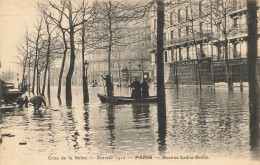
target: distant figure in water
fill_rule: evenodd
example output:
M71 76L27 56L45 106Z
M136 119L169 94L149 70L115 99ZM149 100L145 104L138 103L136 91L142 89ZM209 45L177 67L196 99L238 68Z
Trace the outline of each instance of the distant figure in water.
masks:
M107 96L110 97L113 95L113 85L111 81L111 77L108 75L107 74L105 78L104 79L102 75L102 77L106 82L107 92Z
M131 87L133 88L131 97L137 99L139 99L141 96L141 85L140 80L139 82L137 77L136 76L134 82L132 82Z
M145 79L142 83L142 97L144 98L148 98L149 96L149 86L146 80Z
M32 97L30 100L30 101L33 105L35 109L39 109L42 105L42 102L47 108L46 103L44 96L40 95L39 95Z

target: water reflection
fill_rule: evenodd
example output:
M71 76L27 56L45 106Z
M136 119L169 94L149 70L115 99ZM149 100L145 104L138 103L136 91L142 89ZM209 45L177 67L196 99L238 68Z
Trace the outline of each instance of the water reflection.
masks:
M108 139L110 140L110 144L109 145L112 151L115 149L115 144L114 142L116 138L115 135L115 121L114 123L115 117L115 106L111 104L107 104L107 119L108 119L107 123L107 127L109 131L109 135Z
M90 96L90 103L83 106L82 91L82 87L73 87L73 103L70 107L65 106L65 96L58 100L55 95L51 96L51 106L47 109L41 108L41 112L35 112L31 106L23 111L7 112L3 113L1 127L11 129L18 130L23 134L14 136L18 141L22 137L28 140L28 148L22 148L28 154L35 155L67 154L72 155L76 153L84 155L118 155L135 156L144 153L155 155L170 155L182 153L197 153L216 154L228 157L234 157L242 155L246 157L250 156L250 144L252 147L252 153L257 156L259 143L255 139L259 139L259 135L254 131L249 131L248 97L246 88L241 92L235 89L230 94L226 89L214 88L205 88L201 91L196 88L190 87L181 87L173 89L166 89L166 100L165 104L132 104L109 106L109 104L102 104L95 95L98 93L103 93L103 88L96 87L89 90ZM117 95L130 95L129 88L122 88L121 91L117 89ZM7 144L0 145L1 152L6 150L7 146L11 148L15 148L15 144ZM152 87L150 94L154 95Z
M36 109L35 111L34 109L33 118L33 119L37 119L35 120L39 119L43 119L44 118L44 114L45 114L44 110L40 109Z
M252 155L253 159L258 160L260 160L260 123L259 119L260 105L259 100L255 100L255 97L253 96L252 95L249 101L250 119L250 127L249 125L250 133L250 143Z
M84 113L83 114L85 123L84 128L86 132L85 135L84 139L85 141L85 145L88 146L90 141L90 130L89 119L90 117L89 113L89 109L88 105L85 105L83 109L84 109Z
M133 119L134 119L133 122L135 123L134 128L139 129L148 129L150 126L149 122L150 120L150 115L149 117L150 109L149 111L150 106L149 104L143 103L144 104L140 103L136 103L138 104L132 104L131 107L132 105Z
M157 103L157 114L158 130L158 141L157 139L158 145L158 150L160 155L164 154L164 153L166 150L166 133L167 135L166 130L166 125L167 121L166 116L166 106L165 101L161 100L163 101Z

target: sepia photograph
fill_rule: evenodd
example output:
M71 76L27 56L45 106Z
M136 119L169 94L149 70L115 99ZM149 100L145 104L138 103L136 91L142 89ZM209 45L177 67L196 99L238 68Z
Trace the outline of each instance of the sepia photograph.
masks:
M173 164L251 165L260 164L260 38L260 0L255 0L0 0L0 165L93 164L140 164L144 165Z

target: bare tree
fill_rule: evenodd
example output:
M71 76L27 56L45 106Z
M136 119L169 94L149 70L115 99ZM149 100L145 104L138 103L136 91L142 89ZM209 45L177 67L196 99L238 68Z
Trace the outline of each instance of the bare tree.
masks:
M61 0L59 4L49 1L48 4L51 9L50 10L55 12L57 14L53 14L50 12L44 12L45 14L51 18L62 31L63 35L64 43L66 42L65 34L65 30L69 34L70 54L70 64L68 72L66 78L66 104L71 106L72 100L71 83L72 77L74 70L75 60L76 56L75 51L75 33L76 33L78 29L77 28L85 22L89 21L93 14L88 14L88 18L83 19L82 21L79 17L79 13L82 11L81 4L78 4L78 1L76 1L72 4L71 0ZM65 49L67 49L66 43L65 45ZM64 55L64 61L65 59L65 53ZM58 96L59 98L59 93Z
M193 5L191 1L191 0L189 1L190 7L190 12L191 30L193 38L193 42L196 43L196 37L194 25L194 17L193 13L194 15L193 9ZM197 62L198 74L199 86L201 90L201 79L200 64L199 57L197 48L197 44L195 44L195 50Z
M50 67L49 66L50 61L51 45L53 40L52 37L52 33L54 32L55 28L56 27L51 27L51 23L49 18L48 18L45 14L44 19L47 35L47 45L46 60L45 70L44 74L44 78L43 83L42 90L41 94L44 95L45 91L45 87L47 72ZM49 95L49 92L48 93Z
M21 43L17 48L19 53L21 56L18 56L19 62L17 63L23 67L22 80L22 85L23 85L27 82L24 82L25 80L26 69L27 65L30 61L28 61L30 51L29 53L29 34L27 29L24 37L25 41L25 43ZM23 45L24 44L26 45Z
M52 2L48 2L49 7L45 6L45 4L38 4L40 10L43 14L48 16L56 26L60 29L62 35L63 47L62 45L63 50L63 54L62 63L60 71L59 78L58 87L57 98L60 99L61 89L61 84L64 70L65 64L68 48L66 33L68 31L64 26L63 21L65 16L64 11L65 13L65 5L66 4L62 4L63 2L61 0L60 4L61 2L62 5L60 9L55 6ZM58 10L58 15L56 12L54 17L54 14L51 10L50 8L55 8L53 9Z
M82 24L81 33L81 46L82 64L82 75L83 95L83 99L84 103L88 103L89 101L88 84L86 74L86 70L85 65L87 62L87 60L85 60L85 56L86 42L86 30L88 30L92 23L93 24L94 19L88 19L90 20L86 22L84 21L88 16L87 14L91 13L91 15L94 15L95 13L95 4L91 6L84 0L82 0L81 7L80 5L81 11L80 10Z
M98 5L99 11L96 18L99 20L97 26L95 26L99 29L97 31L100 35L97 37L102 38L102 42L107 43L101 48L103 49L105 48L108 52L108 74L111 75L111 57L112 51L114 46L118 45L123 39L129 36L129 34L124 33L124 29L125 29L127 25L133 21L143 17L146 13L146 11L149 5L140 3L140 2L135 4L131 3L128 2L130 1L114 0L109 0L107 1L101 1L97 3Z
M224 46L224 51L226 66L226 80L228 83L228 88L231 89L233 87L231 75L232 75L230 66L229 62L228 45L228 36L234 31L241 27L235 27L238 25L232 24L231 26L228 24L229 20L228 20L230 15L235 9L236 11L236 6L235 1L224 1L212 0L210 1L211 5L206 5L205 8L206 10L210 10L212 15L207 15L211 17L210 22L217 27L217 31L220 31L222 35L218 35L216 36L217 38L215 39L220 39L222 36L223 35L224 40L222 41L220 40Z
M39 74L38 64L39 56L38 58L39 52L39 44L41 39L42 33L41 34L42 30L42 18L41 17L37 24L33 27L35 28L37 32L36 33L36 37L35 41L31 40L30 41L35 44L35 48L34 65L33 80L32 89L32 93L35 94L35 78L37 78L37 94L39 94L38 88L39 86L38 82L39 78L38 74Z

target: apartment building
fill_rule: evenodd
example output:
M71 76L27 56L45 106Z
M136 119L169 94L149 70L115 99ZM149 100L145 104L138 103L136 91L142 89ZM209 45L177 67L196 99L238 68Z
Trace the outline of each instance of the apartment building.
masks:
M111 75L115 84L123 83L124 84L129 84L136 76L140 80L151 78L153 68L151 65L151 57L148 51L146 50L150 49L151 40L149 23L147 22L140 24L134 22L125 27L123 33L125 37L117 44L112 46L111 59ZM87 73L89 82L102 82L101 74L104 76L108 74L108 49L94 49L88 51L92 53L89 53L85 56L89 64ZM99 43L101 48L105 48L108 43L103 41Z
M199 0L195 1L179 0L166 0L165 5L164 43L165 79L166 83L173 83L177 77L183 84L198 84L198 61L205 60L205 63L201 62L200 70L202 77L205 81L206 84L215 81L223 81L226 73L224 65L226 59L236 61L235 59L243 59L247 57L247 35L246 12L247 14L246 0ZM156 25L157 21L156 12L156 3L150 13L151 35L152 45L156 45ZM245 77L246 72L244 63L238 63L234 62L234 66L232 72L234 72L234 77L239 76ZM150 51L153 63L155 66L156 52L156 47L154 46ZM243 75L236 75L240 70L245 70ZM243 69L235 69L239 64ZM260 41L258 41L258 45L260 46ZM228 55L224 55L226 51ZM224 50L226 46L227 51Z

